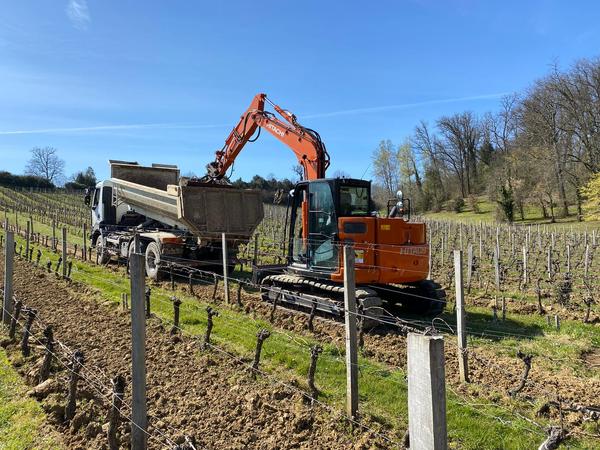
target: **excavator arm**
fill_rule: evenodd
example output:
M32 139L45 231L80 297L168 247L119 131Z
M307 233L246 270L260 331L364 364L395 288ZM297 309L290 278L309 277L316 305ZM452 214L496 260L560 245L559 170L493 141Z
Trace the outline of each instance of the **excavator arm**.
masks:
M304 171L304 179L309 180L325 178L325 172L329 165L329 157L324 144L317 132L301 125L297 121L295 115L279 107L268 100L266 94L256 94L247 111L242 115L238 124L228 136L222 149L217 151L215 160L207 165L207 174L209 178L217 180L223 178L247 142L254 142L259 136L261 129L265 129L280 141L292 149ZM264 109L266 100L283 119L278 118L272 113ZM253 140L252 138L258 128L258 134Z

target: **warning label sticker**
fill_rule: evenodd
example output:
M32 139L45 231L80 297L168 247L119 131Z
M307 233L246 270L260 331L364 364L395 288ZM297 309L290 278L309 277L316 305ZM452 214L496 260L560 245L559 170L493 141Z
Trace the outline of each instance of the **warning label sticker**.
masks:
M355 263L364 263L364 250L355 250Z

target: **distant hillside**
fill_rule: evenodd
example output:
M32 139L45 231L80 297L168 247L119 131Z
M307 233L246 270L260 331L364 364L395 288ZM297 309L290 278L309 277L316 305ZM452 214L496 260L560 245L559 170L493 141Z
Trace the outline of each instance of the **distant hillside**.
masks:
M474 198L476 199L476 209L470 204L469 199L464 199L464 206L459 213L454 210L454 201L449 201L445 203L442 211L438 212L429 212L422 215L428 219L448 220L452 220L470 223L474 223L483 222L492 223L496 222L496 204L486 196L479 196ZM524 207L524 214L525 218L523 221L518 213L514 222L516 225L539 224L552 224L550 217L544 218L541 208L530 205ZM569 216L565 218L557 217L554 225L566 225L580 227L596 227L600 226L600 222L578 222L576 207L572 204L569 208Z

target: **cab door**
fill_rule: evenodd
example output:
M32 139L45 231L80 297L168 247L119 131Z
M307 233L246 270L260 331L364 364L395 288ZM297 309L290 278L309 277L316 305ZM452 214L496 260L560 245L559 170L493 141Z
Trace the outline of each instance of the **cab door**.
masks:
M333 192L329 183L325 181L317 181L309 183L308 234L309 262L310 267L316 271L331 272L337 269L338 265L338 249L336 243L338 230L335 204Z

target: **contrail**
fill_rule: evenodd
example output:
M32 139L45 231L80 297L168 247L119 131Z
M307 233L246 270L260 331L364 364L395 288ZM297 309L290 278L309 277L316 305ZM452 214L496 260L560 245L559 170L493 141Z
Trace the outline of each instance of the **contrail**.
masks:
M36 134L45 134L71 132L102 131L116 131L121 130L144 129L198 129L219 128L229 126L224 124L204 125L187 124L167 123L154 123L150 124L135 124L113 125L94 126L84 127L54 128L20 130L0 131L0 135L13 135Z
M66 133L75 132L98 131L110 131L144 129L200 129L221 128L233 126L233 122L229 124L222 124L202 125L175 123L126 124L120 125L108 125L81 127L59 128L54 128L0 131L0 135L16 135L39 134ZM440 104L485 100L499 98L509 94L507 92L499 93L431 100L427 101L399 104L342 110L304 115L303 114L302 119L322 118L358 114L366 114L401 109Z
M337 116L379 112L400 109L406 109L416 107L440 104L473 101L500 98L509 94L506 92L498 93L461 97L443 99L439 99L419 102L389 105L343 110L305 115L301 118L320 118Z

